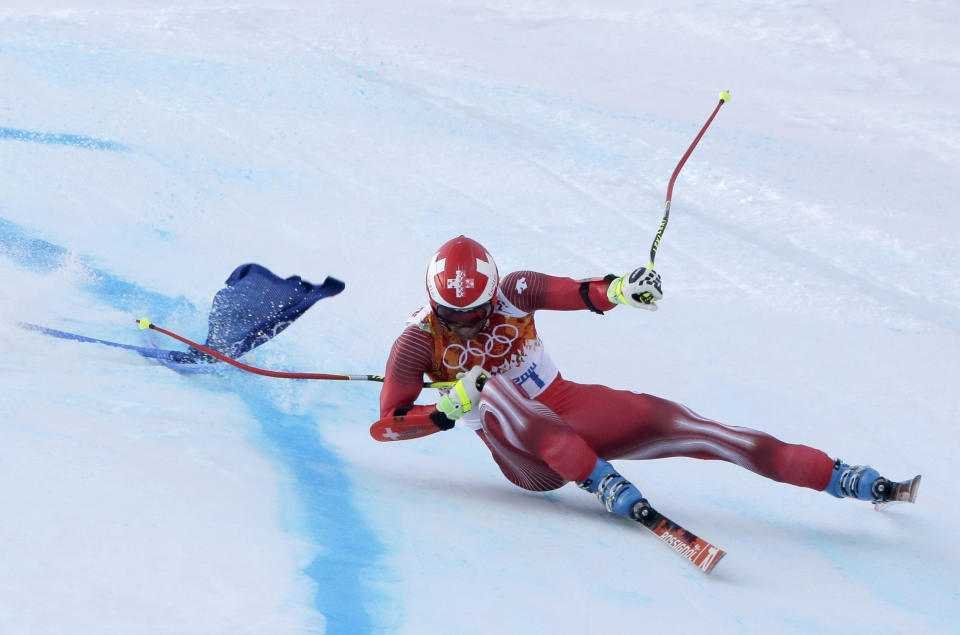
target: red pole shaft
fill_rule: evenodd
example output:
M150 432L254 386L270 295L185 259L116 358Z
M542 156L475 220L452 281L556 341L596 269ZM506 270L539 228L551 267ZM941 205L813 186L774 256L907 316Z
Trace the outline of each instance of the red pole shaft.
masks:
M702 128L677 165L669 181L666 197L664 211L664 215L650 250L650 254L647 268L652 269L660 241L662 237L668 222L672 197L673 188L678 175L685 163L724 103L729 100L729 93L725 91L721 93L719 102Z
M148 327L175 339L189 346L236 367L251 373L272 377L299 379L344 380L351 380L351 375L306 373L275 371L254 367L235 360L208 347L197 343L151 323ZM365 379L369 377L364 375Z
M147 319L136 320L142 328L148 328L155 330L242 370L260 375L278 378L349 381L347 380L383 382L385 378L375 375L359 375L291 372L281 371L275 371L259 368L240 362L218 352L204 345L199 344L177 334L150 323ZM455 382L424 382L424 387L433 388L443 388L452 386Z
M716 116L719 110L727 100L721 99L704 125L677 165L670 179L665 200L668 202L672 200L672 193L674 185L680 171L691 154Z

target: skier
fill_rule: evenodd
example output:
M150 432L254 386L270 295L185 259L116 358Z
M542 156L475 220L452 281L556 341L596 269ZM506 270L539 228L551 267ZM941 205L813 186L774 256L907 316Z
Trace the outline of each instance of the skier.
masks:
M588 310L601 314L619 304L655 311L662 294L660 274L643 266L624 276L576 280L519 270L500 279L494 259L480 243L461 235L443 244L430 261L425 280L430 303L414 315L391 349L380 399L381 416L428 414L437 431L450 429L457 423L471 427L486 444L506 478L527 490L548 491L572 481L597 496L610 512L635 518L642 496L638 488L617 473L609 461L620 459L651 459L678 456L731 462L771 479L828 493L836 497L852 497L881 505L892 500L913 500L920 477L901 483L890 482L869 466L851 466L812 447L785 443L765 433L748 428L728 426L703 418L680 404L650 395L572 382L562 377L537 335L534 316L537 310ZM413 405L423 388L424 374L434 381L457 381L435 405Z

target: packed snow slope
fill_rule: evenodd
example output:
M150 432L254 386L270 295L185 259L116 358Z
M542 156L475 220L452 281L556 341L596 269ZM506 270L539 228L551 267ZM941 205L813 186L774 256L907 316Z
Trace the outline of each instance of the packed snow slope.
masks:
M955 39L960 7L942 1L824 3L508 0L313 3L254 1L5 0L0 18L0 633L601 633L656 627L676 632L947 633L960 631L960 514L956 506L960 360L959 49ZM55 339L18 327L22 321L133 345L150 345L132 320L139 317L202 341L211 298L235 266L251 261L316 283L331 274L348 284L247 360L270 369L378 374L406 318L424 302L423 271L436 246L462 232L487 245L503 273L522 268L582 279L645 265L672 170L726 88L733 94L676 181L669 224L657 257L666 293L659 312L543 313L540 333L566 378L661 395L725 423L756 428L901 479L924 474L918 503L876 513L870 505L771 482L730 464L682 459L618 464L657 508L729 552L709 578L572 484L547 495L521 491L507 482L473 433L461 429L409 442L378 444L366 432L377 415L378 385L269 379L241 373L181 374L123 349Z

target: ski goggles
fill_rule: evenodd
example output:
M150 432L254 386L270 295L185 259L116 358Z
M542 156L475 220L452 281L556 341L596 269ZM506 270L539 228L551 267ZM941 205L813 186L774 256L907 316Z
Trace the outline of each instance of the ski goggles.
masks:
M486 303L472 309L464 310L458 310L442 305L437 305L434 310L439 321L445 326L466 326L479 324L490 318L494 311L491 301Z

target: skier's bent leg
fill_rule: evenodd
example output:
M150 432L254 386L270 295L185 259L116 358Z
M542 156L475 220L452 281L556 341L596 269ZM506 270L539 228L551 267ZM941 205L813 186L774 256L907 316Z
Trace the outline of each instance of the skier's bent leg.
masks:
M556 479L550 479L550 473L577 482L581 488L597 495L608 511L621 515L629 515L642 498L640 491L618 473L606 460L599 458L584 440L558 416L546 406L524 396L507 380L495 376L485 384L480 407L484 439L507 478L522 487L537 490L556 488ZM538 457L544 465L538 466Z
M491 449L505 448L538 458L567 481L580 481L586 478L596 465L597 455L589 445L555 413L547 407L526 397L508 380L500 376L495 376L485 383L479 407L484 435Z

